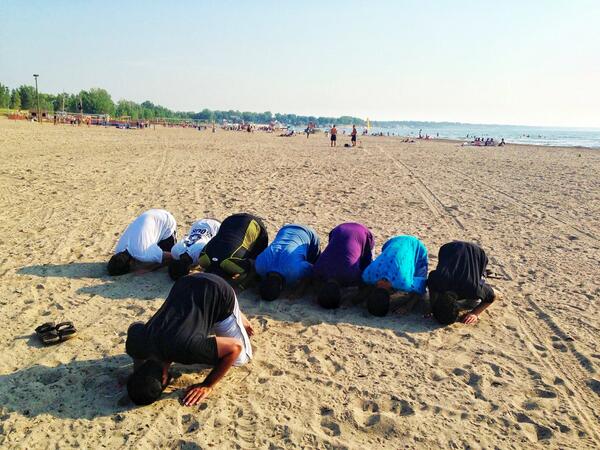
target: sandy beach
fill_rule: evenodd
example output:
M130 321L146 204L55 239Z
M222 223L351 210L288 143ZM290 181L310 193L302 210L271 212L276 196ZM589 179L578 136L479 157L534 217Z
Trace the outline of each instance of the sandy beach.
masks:
M447 141L401 142L400 138L360 137L360 148L330 148L325 136L281 138L273 134L160 128L143 130L43 125L0 119L0 354L0 447L5 448L311 448L387 449L408 448L600 448L600 321L598 317L600 242L600 150L508 145L503 148L474 148ZM414 234L427 245L432 269L440 245L457 238L482 244L498 277L488 281L503 295L474 326L440 327L417 310L407 316L370 317L363 306L346 305L337 311L324 311L309 297L263 302L253 289L240 293L240 304L258 332L253 339L256 355L251 364L231 371L200 408L183 407L178 400L184 387L203 378L206 368L175 366L179 376L160 401L142 409L129 404L122 381L133 368L124 350L125 333L130 322L148 319L162 303L172 284L165 269L141 276L108 277L105 265L121 232L141 211L163 207L176 217L180 237L194 220L205 217L223 218L235 212L251 212L264 217L271 239L283 224L293 222L314 226L325 245L330 228L345 221L361 221L375 233L377 254L385 240L396 234ZM35 326L48 321L74 320L79 337L56 346L42 347L32 335ZM341 136L338 145L350 140Z

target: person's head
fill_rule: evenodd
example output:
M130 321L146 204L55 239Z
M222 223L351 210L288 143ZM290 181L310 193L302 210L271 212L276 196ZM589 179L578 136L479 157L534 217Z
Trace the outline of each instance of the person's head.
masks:
M436 320L443 325L449 325L454 323L458 320L460 309L457 296L454 292L448 291L433 294L431 299L432 313Z
M386 315L389 311L390 305L390 296L389 292L385 289L381 288L375 288L371 293L367 299L367 308L370 314L381 317Z
M184 276L189 274L192 264L192 259L189 254L183 253L178 260L174 259L169 263L168 271L171 278L175 281Z
M341 303L341 294L340 287L338 282L334 280L328 280L322 287L319 292L317 298L318 303L324 308L329 309L334 309L339 307Z
M110 259L107 266L108 272L111 276L117 276L125 274L130 271L132 258L130 254L126 250L113 255Z
M275 272L269 272L265 278L261 281L259 289L261 298L267 301L272 301L278 298L284 288L284 278L279 274Z
M127 391L130 398L136 405L149 405L159 399L165 387L162 383L162 378L163 366L160 362L153 360L148 360L137 369L129 378L127 384Z
M127 332L126 345L126 353L135 360L147 360L150 356L145 325L141 322L136 322L131 324Z

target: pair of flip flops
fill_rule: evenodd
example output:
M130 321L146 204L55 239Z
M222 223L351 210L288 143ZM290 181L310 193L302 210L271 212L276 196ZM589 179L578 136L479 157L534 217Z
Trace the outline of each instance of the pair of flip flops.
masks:
M52 322L48 322L38 326L35 330L36 334L44 345L51 345L63 342L75 336L76 330L72 322L69 321L56 324Z

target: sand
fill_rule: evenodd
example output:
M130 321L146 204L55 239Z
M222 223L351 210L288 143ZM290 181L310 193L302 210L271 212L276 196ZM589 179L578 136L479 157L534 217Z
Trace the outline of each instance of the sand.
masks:
M465 148L454 142L426 141L409 144L394 138L361 138L361 149L330 148L325 136L283 138L262 133L200 132L189 129L130 130L44 125L0 119L0 418L1 448L270 448L598 448L600 444L600 321L598 317L600 242L600 152L596 150L515 146L500 148ZM240 304L254 325L256 357L250 365L231 371L200 408L182 407L178 401L182 388L203 378L206 368L177 366L180 377L159 403L138 409L128 402L122 382L132 367L124 351L124 336L130 322L148 319L162 303L172 284L165 270L141 276L108 277L104 266L122 230L138 214L149 208L165 208L175 215L181 236L195 219L248 211L264 216L271 238L283 223L296 222L313 226L326 244L328 230L345 221L359 221L369 226L375 235L377 253L386 239L396 234L416 234L428 247L433 268L440 245L454 239L473 240L485 247L498 278L489 281L504 297L483 314L478 325L439 327L416 311L406 316L370 317L363 306L346 305L336 312L322 310L308 297L266 303L253 290L240 293ZM49 320L73 320L80 331L79 337L54 347L42 348L32 336L33 327Z

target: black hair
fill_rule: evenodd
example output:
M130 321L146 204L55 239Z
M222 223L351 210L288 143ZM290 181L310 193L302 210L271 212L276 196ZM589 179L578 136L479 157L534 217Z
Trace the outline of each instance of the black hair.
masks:
M169 264L168 271L171 278L175 281L184 276L189 274L192 264L192 259L189 254L183 253L179 260L173 259Z
M260 295L262 299L268 301L272 301L278 298L284 288L284 279L279 273L273 272L269 272L265 278L261 281L259 289Z
M130 398L136 405L149 405L159 399L165 386L162 383L162 376L163 368L160 362L153 360L148 360L137 369L129 378L127 384L127 391Z
M126 346L126 353L134 359L145 360L150 357L150 353L147 338L145 325L141 322L135 322L128 327L125 348Z
M390 295L388 291L382 288L375 288L370 294L367 299L367 308L370 314L381 317L386 315L389 311L390 305Z
M340 287L337 281L333 280L328 280L323 286L320 290L318 294L317 299L318 303L324 308L329 309L334 309L339 307L341 303L341 294Z
M448 291L443 292L432 295L432 314L438 322L444 325L449 325L455 323L458 319L460 309L458 303L457 304L458 297L455 292Z
M108 272L111 276L117 276L127 274L130 270L130 262L132 258L130 254L126 250L113 255L110 259L107 266Z

